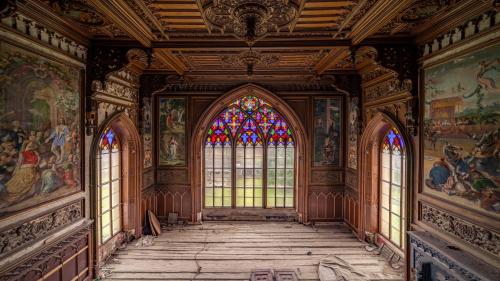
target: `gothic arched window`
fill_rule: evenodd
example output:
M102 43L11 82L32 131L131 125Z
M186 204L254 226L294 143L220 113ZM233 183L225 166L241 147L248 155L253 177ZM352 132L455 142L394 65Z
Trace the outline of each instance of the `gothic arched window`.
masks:
M100 244L104 243L119 232L121 231L121 171L120 144L115 132L109 128L102 134L99 144L99 150L97 156L97 186L98 198L97 202L98 224L98 237Z
M204 155L205 160L204 185L204 207L240 207L263 208L294 208L294 193L295 181L294 174L295 160L294 141L291 130L284 119L268 102L254 96L246 96L233 102L214 119L206 137Z
M388 239L398 247L403 248L405 236L405 194L406 160L405 145L403 139L398 130L394 128L390 128L387 132L382 140L381 147L381 158L380 191L380 232L384 237Z

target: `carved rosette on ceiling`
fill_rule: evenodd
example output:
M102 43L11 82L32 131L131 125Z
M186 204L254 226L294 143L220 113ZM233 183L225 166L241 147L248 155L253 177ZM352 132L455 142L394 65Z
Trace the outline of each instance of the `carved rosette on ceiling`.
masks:
M202 11L206 20L210 30L218 30L223 33L230 33L247 41L253 41L264 36L269 32L277 32L288 27L299 15L300 0L199 0Z
M273 65L279 62L280 58L278 55L268 54L263 54L263 53L251 50L248 50L236 55L230 56L222 56L221 59L222 63L229 66L233 66L246 67L247 69L247 73L250 77L252 75L254 67L259 67L268 68Z

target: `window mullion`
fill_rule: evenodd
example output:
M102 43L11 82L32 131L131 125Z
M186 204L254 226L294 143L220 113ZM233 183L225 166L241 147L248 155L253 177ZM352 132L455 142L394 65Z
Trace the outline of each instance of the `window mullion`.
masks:
M112 157L113 149L112 151L112 147L109 154L109 184L108 182L109 190L109 194L108 198L109 202L109 206L110 226L110 231L111 229L110 235L113 236L113 218L112 213L113 209L112 202L112 195L113 191L112 186L113 186L112 177L113 164Z

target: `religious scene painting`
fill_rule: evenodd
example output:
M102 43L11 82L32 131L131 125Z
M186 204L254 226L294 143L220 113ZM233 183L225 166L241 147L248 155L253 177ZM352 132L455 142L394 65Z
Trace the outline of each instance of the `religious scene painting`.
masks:
M424 153L424 191L431 194L454 201L459 204L498 215L500 211L500 108L500 44L475 51L426 70L425 75Z
M349 103L348 136L348 156L347 162L349 168L353 169L357 169L357 157L358 135L359 109L358 104L358 97L353 97Z
M144 168L148 168L152 166L152 119L151 98L143 98L143 102L142 121L143 124L142 129L143 140L144 154Z
M2 42L0 46L0 216L27 208L80 190L81 163L80 150L80 69L54 62L6 43Z
M185 128L185 112L186 110L184 98L165 98L161 97L159 100L159 165L164 166L185 166L185 154L186 156L185 147L186 147L185 140L186 129Z
M342 117L341 98L319 98L314 100L314 166L340 166L341 144L341 127Z

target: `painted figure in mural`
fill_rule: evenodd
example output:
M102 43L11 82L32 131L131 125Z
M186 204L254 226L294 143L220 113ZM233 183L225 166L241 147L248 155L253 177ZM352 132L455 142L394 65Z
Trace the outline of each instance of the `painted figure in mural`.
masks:
M168 154L167 156L168 160L175 160L176 158L177 148L178 144L177 142L173 136L171 136L169 141L168 144Z
M41 181L40 192L45 193L49 193L54 191L64 183L61 179L60 172L57 168L56 161L56 156L51 156L45 165L40 165L41 168L47 168L41 172Z
M62 118L60 118L57 125L52 131L51 135L46 139L46 143L48 143L52 139L52 143L51 150L57 158L55 163L61 163L65 158L65 144L69 135L70 138L70 132L68 128L64 123Z
M34 185L39 178L38 165L40 161L40 157L37 151L38 145L35 140L27 140L22 148L18 158L18 162L11 179L5 184L7 194L4 196L4 200L9 203L13 203L33 193L34 189Z

